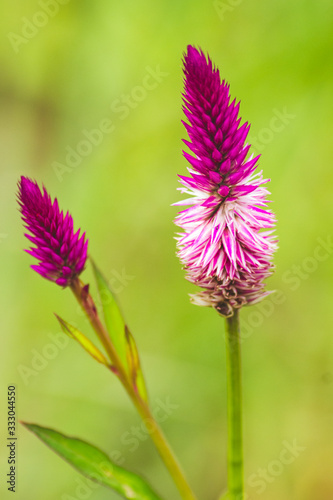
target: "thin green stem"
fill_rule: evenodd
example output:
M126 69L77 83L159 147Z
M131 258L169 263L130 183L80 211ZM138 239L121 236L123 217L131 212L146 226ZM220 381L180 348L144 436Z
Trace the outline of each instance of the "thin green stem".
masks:
M176 485L183 500L196 500L195 496L188 484L180 465L174 455L161 429L158 425L153 416L150 409L147 404L143 403L142 408L138 410L149 433L160 455Z
M243 469L242 429L242 405L241 382L241 357L240 340L239 317L238 310L235 310L233 317L227 318L226 353L227 381L227 403L228 427L228 499L233 500L243 500L244 496Z
M112 364L110 369L115 372L141 417L160 455L176 485L180 493L183 500L196 500L195 496L188 484L183 472L168 443L162 431L155 420L147 403L143 400L135 389L114 347L107 331L100 319L94 302L87 288L77 279L73 283L71 287L72 291L86 315L90 323L104 347Z

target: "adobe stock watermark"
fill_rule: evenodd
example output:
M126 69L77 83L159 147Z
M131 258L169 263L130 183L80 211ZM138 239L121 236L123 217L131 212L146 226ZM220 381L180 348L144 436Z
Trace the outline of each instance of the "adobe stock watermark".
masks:
M119 295L129 284L129 283L135 279L135 276L127 274L127 272L124 267L120 273L113 269L110 274L111 274L111 279L106 280L108 285L114 294ZM103 307L109 304L111 300L112 300L107 292L103 293L103 291L98 293L95 301L96 308L99 314L103 311ZM85 313L79 305L77 305L76 310L77 314L81 317L88 323L90 322Z
M111 274L111 278L107 280L107 283L114 293L119 294L129 285L129 283L135 279L134 275L127 274L126 268L122 268L121 272L116 271L118 270L113 269L110 274ZM101 297L101 303L104 303L105 297Z
M277 458L269 462L266 467L258 468L257 471L251 474L246 481L248 493L241 494L237 498L237 500L249 500L253 497L250 494L250 489L251 487L254 494L259 495L265 492L269 484L273 483L278 477L282 475L286 467L294 463L297 458L307 449L306 447L298 444L297 439L295 439L291 442L285 440L282 444L282 448L277 457ZM228 500L229 498L228 492L219 500Z
M238 7L242 2L243 4L243 0L214 0L213 5L221 21L225 20L226 15L234 11L236 7Z
M262 152L268 144L272 142L276 134L283 132L290 123L297 116L288 112L286 106L281 111L277 109L272 109L273 116L270 120L267 127L262 127L256 137L249 137L249 141L252 145L251 150L253 152L253 156L256 156Z
M247 483L249 487L255 489L255 493L259 495L265 492L268 485L274 482L276 478L282 475L286 467L291 464L306 450L306 446L299 445L296 439L291 442L283 441L282 446L283 446L277 458L269 462L266 467L260 468L248 477ZM245 496L244 500L249 497Z
M288 287L292 291L296 291L301 285L307 279L317 270L321 263L326 261L333 254L333 243L331 235L324 238L320 237L317 238L317 245L314 249L312 255L303 258L300 264L295 264L289 269L282 274L282 280ZM251 311L245 320L241 324L240 342L242 343L252 335L258 327L262 325L264 321L274 313L276 306L283 304L287 299L287 295L281 290L277 290L267 297L256 306L252 306Z
M70 339L66 334L61 332L54 334L49 332L47 336L50 341L38 350L34 348L30 351L32 355L29 364L21 364L17 366L17 370L24 384L27 386L32 378L37 376L49 366L49 363L58 357L59 353L65 349L69 343Z
M45 27L49 23L50 19L55 17L58 13L60 9L60 6L68 4L71 0L40 0L38 4L41 10L37 10L30 19L26 17L21 17L22 24L20 34L12 32L7 33L7 36L15 53L19 53L21 45L26 45L29 41L37 36L41 29Z
M36 377L47 368L52 361L56 359L61 352L68 346L70 339L65 333L61 332L57 333L48 333L47 336L50 341L43 346L42 348L38 349L35 348L31 349L31 360L26 364L21 364L17 366L17 370L23 382L26 386ZM134 276L127 274L126 270L122 269L121 273L115 270L111 272L112 276L108 282L109 285L113 290L117 294L121 293L129 283L136 278ZM112 299L105 294L98 298L96 302L96 309L100 312L105 304ZM82 309L78 304L77 309L77 314L85 319L88 324L89 321ZM77 322L70 322L74 327L78 327Z
M123 433L120 439L121 443L132 453L136 451L140 446L141 442L146 441L155 428L152 420L144 419L138 426L132 426L130 430ZM157 423L163 423L179 408L179 404L172 403L169 397L165 397L164 401L159 398L155 398L152 413L154 418ZM116 451L117 455L117 464L122 465L125 461L125 456L118 451Z
M116 130L116 120L123 121L130 115L131 111L135 109L147 98L148 94L159 86L169 74L161 70L159 65L154 69L149 66L145 67L146 73L142 80L140 85L135 86L128 94L121 94L118 98L114 99L110 105L110 111L112 114L112 119L108 116L99 121L93 129L84 129L81 133L81 138L75 146L68 145L65 149L65 156L63 161L53 161L52 167L58 180L62 182L64 175L73 172L83 161L87 157L92 154L93 150L101 145L106 137Z
M290 290L295 291L301 286L301 283L309 278L311 274L317 270L321 262L326 261L333 252L333 244L331 236L327 236L326 239L319 237L317 240L318 244L314 250L313 255L305 257L300 265L294 264L291 269L284 272L281 279L290 287Z
M74 494L75 496L64 494L61 496L61 500L86 500L92 495L93 491L101 487L99 482L103 482L103 476L112 477L113 473L113 465L109 462L103 461L98 464L98 468L101 472L100 473L96 472L90 473L89 477L75 477L74 482L75 480L76 485Z
M142 442L146 441L153 430L154 426L151 420L145 418L139 425L133 426L122 434L120 438L121 444L126 447L126 453L119 450L114 450L109 453L108 454L112 462L121 467L126 461L126 454L136 452ZM74 492L70 495L65 493L61 496L61 500L88 500L99 485L88 479L79 477L81 478L75 478L76 487L75 485ZM164 422L179 408L179 404L173 403L168 396L162 399L160 398L155 398L152 411L153 416L156 422L160 424Z

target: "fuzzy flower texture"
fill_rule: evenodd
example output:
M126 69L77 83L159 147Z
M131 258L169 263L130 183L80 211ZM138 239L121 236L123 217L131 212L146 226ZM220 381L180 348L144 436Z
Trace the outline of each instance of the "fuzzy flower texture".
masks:
M31 234L24 234L36 247L25 251L40 261L38 265L30 266L39 274L63 287L69 286L78 275L83 271L87 257L88 240L85 241L85 232L80 237L80 228L74 235L72 216L67 212L65 216L59 209L57 198L52 201L45 187L41 190L36 182L28 178L22 176L19 183L18 201L25 226Z
M245 143L250 127L247 122L241 125L241 120L238 116L240 103L230 102L229 85L220 79L219 70L213 66L211 60L194 47L189 46L184 58L184 112L189 122L184 124L191 141L183 140L195 156L183 152L190 165L188 169L191 177L180 176L180 182L185 186L179 189L192 197L175 205L192 205L178 214L175 223L185 231L178 235L178 254L187 272L187 279L204 289L191 297L196 305L214 307L219 313L227 317L233 315L234 309L259 301L270 292L264 291L263 280L272 274L272 256L277 247L277 241L273 234L275 217L267 208L266 196L271 193L262 185L269 181L263 179L262 172L255 173L259 156L246 158L251 146Z

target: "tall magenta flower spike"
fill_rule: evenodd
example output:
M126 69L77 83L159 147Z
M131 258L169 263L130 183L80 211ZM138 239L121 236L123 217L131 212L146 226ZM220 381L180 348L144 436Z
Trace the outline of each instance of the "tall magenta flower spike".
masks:
M74 235L72 216L67 212L65 216L62 211L60 212L57 199L52 200L45 187L41 190L36 182L26 177L22 176L19 182L18 200L23 221L30 234L24 235L36 246L25 251L40 261L38 265L30 266L39 274L63 287L71 285L74 279L83 271L87 257L88 240L85 240L85 232L80 237L80 228Z
M190 177L179 176L183 186L180 191L192 197L175 205L192 205L177 215L176 224L186 232L178 235L178 254L187 272L187 279L204 289L191 297L196 305L213 306L219 313L227 317L233 316L235 310L247 304L257 302L271 292L264 291L263 280L272 274L272 255L277 247L277 241L273 234L275 217L267 208L267 189L262 185L269 181L263 179L262 172L255 173L259 156L246 158L251 145L245 143L250 127L246 121L243 125L238 117L240 103L230 102L229 85L220 78L219 70L213 66L211 60L194 47L188 46L184 59L184 112L189 122L184 124L191 141L183 140L195 156L183 152L190 165Z

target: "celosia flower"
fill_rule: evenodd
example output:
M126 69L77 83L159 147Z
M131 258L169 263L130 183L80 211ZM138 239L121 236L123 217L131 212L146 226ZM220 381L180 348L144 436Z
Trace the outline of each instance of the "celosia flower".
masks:
M22 176L19 183L18 201L25 226L31 234L24 235L36 246L25 251L40 261L38 265L30 266L39 274L63 287L70 285L75 278L83 271L87 257L88 240L85 241L85 232L80 237L80 228L74 235L72 216L67 212L65 216L59 209L57 198L52 201L44 186L42 192L37 183L30 179Z
M230 102L229 85L220 79L219 70L213 66L210 59L190 45L184 59L184 112L190 124L184 123L190 139L184 141L195 156L183 152L191 166L189 170L191 177L180 176L180 181L185 187L179 188L181 192L189 194L191 198L180 202L175 205L192 205L177 215L176 224L186 232L178 235L178 254L187 272L187 279L203 288L201 292L192 296L193 302L198 305L215 307L223 316L232 316L235 308L261 300L265 295L263 280L272 274L272 254L277 247L277 241L273 235L274 216L267 208L266 194L270 194L263 185L269 180L263 180L262 172L255 173L259 156L246 159L250 146L245 142L250 126L247 122L241 125L238 115L240 103Z

